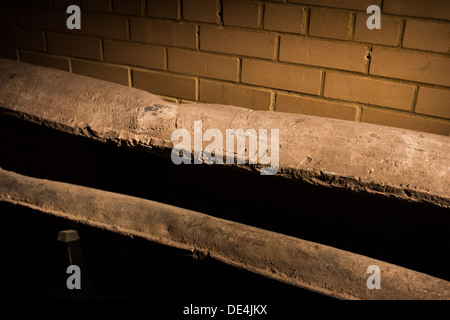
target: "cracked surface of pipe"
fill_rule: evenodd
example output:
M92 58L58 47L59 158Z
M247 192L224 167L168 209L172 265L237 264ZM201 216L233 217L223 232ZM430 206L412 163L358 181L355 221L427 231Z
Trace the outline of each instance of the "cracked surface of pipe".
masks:
M225 135L225 129L279 129L279 169L277 175L331 188L347 189L355 192L372 193L407 201L424 202L443 207L450 208L450 137L362 123L294 114L266 111L258 111L230 106L210 104L177 104L167 102L152 94L136 89L61 71L8 60L0 59L0 114L12 116L70 133L85 136L97 140L141 148L151 152L167 155L173 146L171 135L176 128L185 128L193 133L194 121L203 120L203 131L211 128L218 129ZM256 168L246 164L236 166L252 171Z
M45 213L122 234L141 237L161 244L188 250L196 250L207 254L215 259L277 280L340 299L450 299L450 282L408 269L360 255L323 245L188 210L152 201L75 185L24 176L0 168L0 201L33 209L37 214ZM366 270L369 265L376 265L381 268L381 290L369 290L366 285L367 277Z

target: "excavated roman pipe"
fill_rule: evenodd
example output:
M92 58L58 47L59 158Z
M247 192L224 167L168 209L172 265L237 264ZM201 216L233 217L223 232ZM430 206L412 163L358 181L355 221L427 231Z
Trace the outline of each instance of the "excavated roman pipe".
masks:
M0 168L0 201L30 208L37 211L123 234L141 237L158 243L192 251L200 251L220 261L281 281L330 296L342 299L450 299L450 282L371 258L296 238L217 218L200 213L152 201L70 184L26 177ZM367 276L366 270L369 265L377 265L382 271L382 290L369 290L366 285Z
M0 59L0 114L16 118L75 135L84 136L94 140L142 149L166 157L174 145L170 138L175 129L184 128L193 133L195 121L202 121L203 130L217 129L225 136L226 129L279 129L279 165L278 176L338 190L345 189L355 193L372 194L404 201L423 203L438 207L450 208L449 171L450 137L366 124L293 114L259 111L221 105L168 103L147 92L56 70ZM0 201L14 204L124 234L134 235L177 248L207 252L212 258L285 282L334 297L346 299L450 299L450 282L367 257L319 244L151 201L79 186L27 177L11 172L0 170ZM382 271L382 290L369 290L366 285L368 265L378 265ZM245 163L222 166L236 166L254 172L255 166Z

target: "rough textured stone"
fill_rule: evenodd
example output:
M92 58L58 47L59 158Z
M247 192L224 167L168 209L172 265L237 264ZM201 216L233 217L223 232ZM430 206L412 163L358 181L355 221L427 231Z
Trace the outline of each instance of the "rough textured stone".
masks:
M225 129L279 129L279 158L280 164L278 175L290 179L297 179L316 185L351 190L355 192L373 193L409 201L425 202L444 207L450 207L449 173L450 141L449 137L375 125L294 114L259 111L229 106L206 104L178 104L166 102L152 94L135 89L47 68L1 59L0 64L0 106L2 112L64 131L98 140L120 143L133 147L140 146L158 154L174 147L170 137L176 128L185 128L193 133L194 121L203 120L203 131L211 128L220 129L225 137ZM258 170L258 166L245 164L236 166L250 170ZM152 112L146 112L150 105Z
M446 300L450 299L450 282L371 258L300 239L164 204L152 201L70 184L33 178L0 169L0 201L33 209L38 214L42 212L118 233L140 237L162 244L191 251L262 275L326 295L342 299L441 299ZM382 271L382 290L368 290L365 284L367 279L366 268L371 265L377 265Z

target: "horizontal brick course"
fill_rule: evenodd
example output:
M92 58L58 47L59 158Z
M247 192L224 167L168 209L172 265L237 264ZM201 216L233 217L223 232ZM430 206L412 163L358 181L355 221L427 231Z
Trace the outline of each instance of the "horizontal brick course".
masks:
M267 3L265 6L264 15L264 29L278 31L296 33L302 33L303 11L302 7L298 7L282 5L278 4L271 4Z
M124 42L105 40L104 43L104 57L105 61L145 67L164 70L165 66L165 57L164 48L155 46L136 43Z
M338 11L330 9L312 8L310 11L309 35L313 36L331 38L339 39L343 40L347 39L349 23L350 19L350 13L345 11Z
M201 79L200 82L200 101L208 103L217 103L238 106L258 110L270 110L270 105L271 94L270 92L248 87L236 85L205 80Z
M135 88L146 90L152 93L181 98L195 100L195 79L193 78L183 77L170 74L165 74L147 71L134 70L132 71L133 77L133 83Z
M82 0L82 10L90 11L103 12L111 12L112 8L111 4L111 0L97 0L91 1L93 0L87 0L89 1L84 0L83 2Z
M331 98L354 101L376 105L396 108L406 110L410 109L413 96L414 86L397 83L381 80L377 80L364 77L346 75L342 74L327 73L325 83L324 95Z
M200 29L200 49L204 50L248 56L270 59L274 59L275 43L275 35L254 31L235 30L229 29L224 29L213 27L202 27Z
M151 17L171 19L178 19L178 0L148 0L147 3L147 15Z
M397 41L397 37L401 20L402 19L387 16L383 16L381 20L381 29L368 29L366 24L369 14L359 14L356 16L354 40L357 41L395 46Z
M63 32L68 31L66 24L67 17L66 14L66 10L61 8L31 7L16 7L15 12L16 20L18 25L25 27L38 28L42 30L59 31Z
M50 7L53 5L53 1L51 0L29 0L29 3L33 5L45 6ZM74 5L75 4L76 4L75 2L80 2L80 0L76 1L74 1ZM10 2L13 2L15 0L10 0ZM59 0L55 0L55 3L59 2L57 1ZM24 2L23 0L22 2Z
M72 33L86 35L94 36L111 39L127 40L128 36L128 22L126 16L89 12L83 12L81 20L81 29L77 30L78 29L71 30Z
M319 40L315 40L299 37L287 35L282 35L280 42L280 61L290 62L346 70L360 72L365 71L365 63L364 59L366 54L366 50L365 46L345 43L337 43Z
M401 15L422 17L440 19L450 20L450 2L447 0L430 0L426 1L420 0L385 0L383 7L383 12L389 14L396 14Z
M429 22L414 20L406 20L405 31L403 42L403 47L431 51L441 52L445 53L449 50L450 38L450 23L441 23Z
M8 6L0 5L0 25L14 26L15 24L14 16L13 7Z
M100 44L100 40L93 38L80 36L65 34L58 34L48 33L47 38L48 51L51 53L91 59L95 59L99 60L101 57Z
M256 61L252 61L244 59L242 62L242 82L245 83L280 89L284 90L307 93L314 94L319 94L321 72L318 70L314 70L306 68L268 62Z
M129 15L136 15L140 16L144 15L144 12L145 0L113 0L113 7L114 13Z
M258 14L259 6L258 2L253 1L239 0L223 0L223 17L224 25L237 26L253 28L257 28L258 24Z
M418 113L426 114L445 118L450 119L450 90L444 90L421 87L418 94L418 98L415 111Z
M44 37L43 32L33 29L28 29L12 27L0 27L0 46L40 51L44 51L45 49Z
M24 62L42 66L54 68L66 71L70 71L68 58L64 58L51 56L42 54L27 52L20 52L20 61Z
M100 63L93 62L87 61L73 60L72 63L73 71L74 73L95 78L102 80L118 83L124 85L128 85L128 72L127 68L115 66L107 65Z
M289 2L295 3L306 4L329 7L360 10L365 10L371 5L376 5L380 6L380 0L289 0Z
M174 46L188 48L196 48L196 35L195 26L191 24L180 23L169 21L165 21L149 19L131 19L130 23L131 35L131 40L136 41L164 45Z
M181 73L208 77L225 80L233 81L237 81L237 71L238 59L233 57L223 56L212 54L175 49L169 49L168 54L168 67L170 71Z
M0 48L0 57L9 59L16 60L17 58L16 49L1 47Z
M53 0L53 6L59 8L66 8L71 5L79 5L77 6L81 7L81 0ZM37 0L40 2L46 0Z
M332 102L323 99L289 95L280 93L276 97L276 111L295 113L324 117L334 118L346 120L355 120L356 108L345 104Z
M386 110L380 110L365 108L363 108L362 114L361 121L375 124L402 128L411 130L415 130L438 134L445 135L449 135L450 131L450 124L439 121L429 120L431 119L425 119L412 115L403 114L385 111Z
M190 21L204 22L213 23L218 23L217 6L217 0L183 0L183 18Z
M395 49L381 48L373 48L372 60L370 70L370 74L422 82L442 85L445 86L450 86L450 72L442 72L449 69L450 63L450 58L428 54Z

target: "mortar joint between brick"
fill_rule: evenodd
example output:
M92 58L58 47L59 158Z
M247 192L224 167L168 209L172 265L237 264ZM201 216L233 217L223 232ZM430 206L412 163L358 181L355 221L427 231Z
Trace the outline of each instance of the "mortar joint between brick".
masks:
M365 59L364 67L365 65L365 69L364 73L365 75L369 75L370 71L370 69L372 58L372 52L373 48L372 46L368 46L367 48L366 46L366 51L364 61Z
M380 0L380 9L381 13L384 13L384 0Z
M104 61L104 47L103 42L104 40L102 39L97 40L99 41L100 53L100 61Z
M168 49L166 48L164 48L164 70L168 71Z
M275 38L274 53L274 61L278 62L279 61L280 51L280 38L281 38L279 34L277 34Z
M15 9L16 11L16 7L14 7L12 11L13 20L14 24L14 26L17 26L17 19Z
M73 73L73 69L72 58L70 57L68 57L68 62L69 72L72 73Z
M271 91L270 103L269 108L270 111L276 111L276 99L277 93L275 91Z
M200 101L200 90L199 77L195 77L195 101L198 102Z
M259 2L258 5L258 16L257 29L259 30L263 30L264 28L264 18L265 6L264 2Z
M125 20L127 21L126 25L126 29L127 39L129 42L131 39L131 20L132 19L128 18Z
M355 122L361 122L362 114L363 110L362 106L358 105L357 104L355 115Z
M183 5L182 0L177 0L177 19L178 21L182 21L183 19Z
M354 36L356 23L356 13L354 12L353 11L350 15L349 23L348 28L347 40L352 41L354 40Z
M413 94L411 103L411 107L410 108L411 112L415 112L416 107L417 103L418 97L419 86L415 86L413 90Z
M195 41L196 49L198 52L200 49L200 27L199 25L195 25L195 38L196 36L195 40L197 41Z
M141 16L146 16L147 10L147 1L145 0L141 0L142 5L141 8Z
M45 32L42 32L43 41L44 45L44 51L47 52L48 52L48 48L47 37Z
M399 25L398 30L396 41L396 47L402 47L403 45L403 41L405 29L406 19L402 19Z
M224 25L223 18L223 0L216 0L216 16L217 14L216 20L218 24L222 26Z
M303 20L301 34L307 36L309 36L310 15L310 8L303 7Z
M127 68L128 82L129 87L131 88L133 87L132 76L131 72L131 68Z
M320 86L319 91L319 95L320 97L324 97L325 77L326 79L326 71L322 70L324 71L321 71Z
M237 67L237 82L240 83L242 82L242 58L238 58Z

